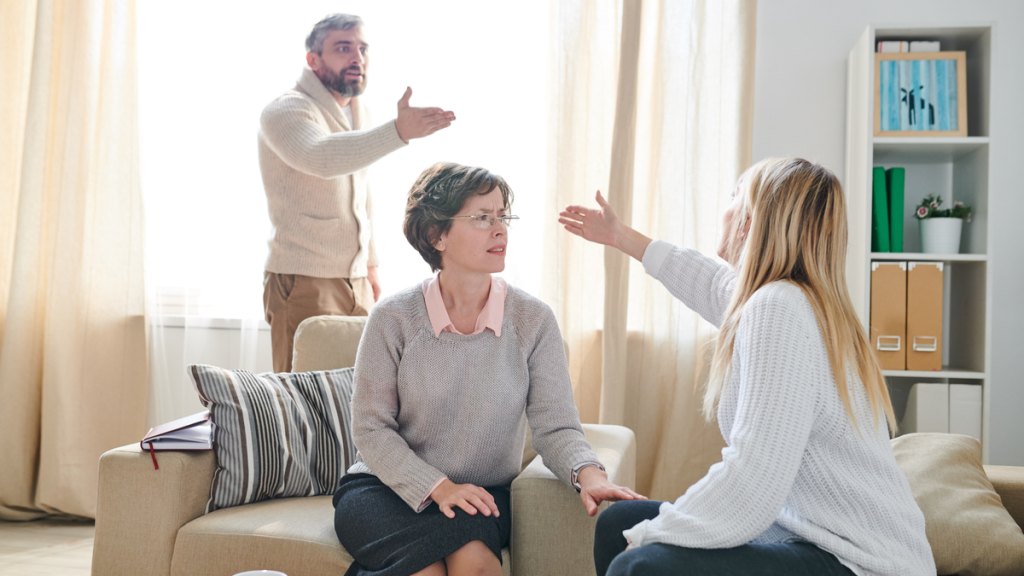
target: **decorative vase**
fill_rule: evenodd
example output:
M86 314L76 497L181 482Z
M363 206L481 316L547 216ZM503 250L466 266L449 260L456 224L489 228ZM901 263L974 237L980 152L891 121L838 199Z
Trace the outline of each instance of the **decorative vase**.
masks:
M960 242L963 219L953 217L933 217L919 220L921 237L922 252L933 254L955 254L959 253Z

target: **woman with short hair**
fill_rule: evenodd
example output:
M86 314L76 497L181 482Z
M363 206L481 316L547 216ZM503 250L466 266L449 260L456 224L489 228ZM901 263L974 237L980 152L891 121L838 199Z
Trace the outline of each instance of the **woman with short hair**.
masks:
M438 275L379 302L372 310L360 342L354 373L353 436L359 455L335 492L336 529L340 542L355 560L347 575L401 576L414 575L501 574L501 549L508 544L511 525L508 487L520 471L527 423L533 431L533 444L549 469L563 481L576 487L591 516L603 500L642 498L631 490L612 484L584 436L575 406L559 328L548 305L492 275L504 269L513 194L506 181L484 169L440 162L422 173L409 192L404 228L406 237Z
M598 192L599 210L572 205L559 215L565 229L590 241L615 247L635 258L677 298L720 329L703 404L705 419L716 415L726 444L722 460L674 502L619 502L599 517L594 552L598 575L659 575L782 574L932 576L936 571L921 512L890 448L890 432L896 424L885 382L848 294L845 275L847 230L844 195L837 178L826 168L799 158L765 160L749 169L740 179L724 218L718 254L729 266L690 250L652 240L622 223Z

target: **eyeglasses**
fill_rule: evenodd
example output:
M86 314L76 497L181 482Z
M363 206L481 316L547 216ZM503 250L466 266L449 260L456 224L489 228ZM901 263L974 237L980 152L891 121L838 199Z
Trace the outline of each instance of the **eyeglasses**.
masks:
M449 220L462 219L470 219L470 224L479 229L490 229L496 221L501 221L503 225L507 228L511 227L512 221L520 218L518 216L510 215L495 216L488 214L481 214L477 215L460 216L449 218Z

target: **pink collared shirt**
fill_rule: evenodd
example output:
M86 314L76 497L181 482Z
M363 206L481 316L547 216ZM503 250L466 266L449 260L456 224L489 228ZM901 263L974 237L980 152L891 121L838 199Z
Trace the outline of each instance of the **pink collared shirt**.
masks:
M491 284L488 298L476 321L476 325L471 335L479 334L488 328L492 330L496 336L500 337L507 289L507 283L501 278L491 275ZM448 314L441 294L438 276L436 275L423 281L422 289L428 314L435 336L439 336L443 332L461 334L452 323Z

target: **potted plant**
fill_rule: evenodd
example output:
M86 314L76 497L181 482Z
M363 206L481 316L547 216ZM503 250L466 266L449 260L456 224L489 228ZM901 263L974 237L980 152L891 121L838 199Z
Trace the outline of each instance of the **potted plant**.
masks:
M970 221L971 207L965 205L961 202L955 202L952 208L943 209L941 196L930 195L925 197L916 209L915 215L920 223L922 253L954 254L959 253L960 240L963 220Z

